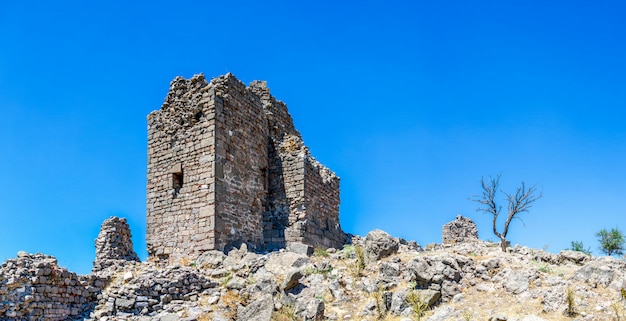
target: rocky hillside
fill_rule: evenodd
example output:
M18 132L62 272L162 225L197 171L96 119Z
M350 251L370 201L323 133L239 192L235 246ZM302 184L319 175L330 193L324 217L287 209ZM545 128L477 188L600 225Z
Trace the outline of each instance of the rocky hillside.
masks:
M261 254L248 252L245 245L226 254L218 251L206 252L194 260L181 261L172 266L159 266L152 262L137 262L134 256L124 253L129 259L98 264L95 272L87 276L78 276L57 266L55 259L45 255L20 253L17 258L3 263L0 269L0 320L184 320L488 320L620 320L626 316L626 262L610 257L593 258L579 252L564 251L557 255L540 250L516 246L503 253L497 244L477 240L421 248L416 243L394 238L381 230L369 232L365 238L353 236L352 243L341 249L314 250L306 246L291 252L283 251ZM106 246L121 239L100 234L100 243ZM115 231L124 230L119 221Z

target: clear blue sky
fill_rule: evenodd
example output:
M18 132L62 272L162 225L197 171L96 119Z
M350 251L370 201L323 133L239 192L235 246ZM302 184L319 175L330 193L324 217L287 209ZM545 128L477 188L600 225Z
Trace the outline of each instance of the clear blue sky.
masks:
M362 235L375 228L424 244L441 242L441 226L460 213L477 221L481 238L494 240L488 215L477 212L468 198L480 192L480 177L502 173L503 190L510 191L522 181L539 184L544 196L524 217L525 225L515 221L509 234L512 242L557 252L578 239L598 254L595 231L617 226L626 232L626 9L621 1L478 1L338 1L237 1L155 1L141 5L126 1L5 1L0 8L0 166L3 172L0 187L0 260L14 257L19 250L55 255L64 266L81 273L89 272L95 253L94 244L101 222L113 214L129 219L137 252L145 259L146 114L161 107L171 80L178 75L189 77L201 71L209 78L232 71L241 81L266 80L274 96L286 102L297 126L314 156L341 176L341 223L345 231Z

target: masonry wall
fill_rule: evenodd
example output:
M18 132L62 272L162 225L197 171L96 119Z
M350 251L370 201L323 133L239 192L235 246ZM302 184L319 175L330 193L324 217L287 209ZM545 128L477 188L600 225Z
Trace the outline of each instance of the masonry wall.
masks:
M188 80L178 77L172 81L169 92L161 109L148 115L148 157L147 190L147 243L149 255L165 258L212 249L216 247L215 236L215 127L216 94L214 87L209 85L201 74ZM175 182L175 175L182 176L182 182Z
M42 254L30 254L20 251L17 258L7 260L0 265L0 320L44 320L55 321L83 319L82 315L89 310L96 298L100 289L90 285L90 281L98 278L81 276L58 266L56 258Z
M284 103L275 99L263 81L255 81L250 84L250 89L261 99L267 120L269 132L268 149L268 196L265 210L263 215L264 247L271 250L286 247L288 241L294 241L294 238L287 239L287 230L297 221L299 214L304 211L304 197L303 162L296 155L305 152L300 134L295 128L291 117L288 112L287 107ZM296 241L302 241L301 237Z
M268 132L267 119L258 96L248 91L245 85L231 75L216 83L216 151L215 165L216 169L216 209L215 248L223 249L244 242L253 247L262 247L263 243L262 217L266 207L268 170Z
M183 256L194 256L204 251L214 249L225 250L244 242L253 248L276 249L285 247L292 242L301 242L315 246L340 247L346 239L339 226L339 179L329 170L311 158L284 104L271 96L264 82L254 81L249 88L230 74L207 81L202 75L197 75L188 80L178 77L171 83L170 90L161 109L150 114L148 120L147 241L149 256L171 260Z
M345 242L345 236L340 227L338 213L340 204L339 191L339 178L331 171L310 156L305 159L304 174L305 187L304 191L306 206L306 217L307 223L304 243L320 247L329 247L340 248Z

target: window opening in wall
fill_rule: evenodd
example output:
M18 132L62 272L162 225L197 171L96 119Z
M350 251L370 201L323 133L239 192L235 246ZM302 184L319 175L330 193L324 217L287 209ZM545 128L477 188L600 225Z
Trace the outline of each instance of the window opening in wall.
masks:
M197 112L194 116L194 118L196 122L200 121L200 120L204 115L202 111Z
M176 198L179 192L183 185L184 180L182 168L181 164L176 164L172 169L170 172L172 176L173 198Z
M173 183L174 193L176 196L180 190L182 186L183 182L183 176L182 172L178 173L172 173Z
M266 190L268 189L269 185L268 169L265 167L261 168L261 169L263 181L263 189Z

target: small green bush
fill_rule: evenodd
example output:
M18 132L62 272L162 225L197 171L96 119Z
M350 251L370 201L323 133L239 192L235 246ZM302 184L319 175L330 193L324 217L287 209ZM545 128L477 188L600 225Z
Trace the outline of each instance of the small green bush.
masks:
M314 250L314 256L319 257L329 257L330 255L327 251L326 249L318 247L317 246Z
M355 249L355 257L354 261L350 262L348 265L349 270L350 270L352 275L356 277L362 276L362 273L366 266L365 255L364 249L360 246L357 246L353 249Z
M587 255L591 255L592 253L590 249L590 248L585 249L585 248L582 241L571 241L571 245L570 250L575 251L581 252L587 254Z
M355 246L353 245L344 245L343 250L342 249L345 258L352 258L355 254Z
M600 250L607 255L610 256L613 254L617 254L619 255L623 254L624 246L624 236L621 231L617 228L613 228L609 231L603 229L596 233L597 238L600 243Z
M420 321L423 316L428 309L428 303L423 300L420 294L416 291L410 291L406 297L406 301L412 309L414 313L417 320L418 321Z

